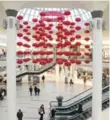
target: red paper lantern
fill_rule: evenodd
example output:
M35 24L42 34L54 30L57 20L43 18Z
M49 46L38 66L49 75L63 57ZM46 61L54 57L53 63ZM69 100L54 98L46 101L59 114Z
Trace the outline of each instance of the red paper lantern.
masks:
M17 33L18 38L19 37L22 37L24 35L21 33Z
M26 21L23 22L24 25L28 25L28 22Z
M83 25L88 26L91 24L87 22Z
M76 52L76 56L81 56L81 52Z
M19 46L22 46L24 44L21 42L17 42L18 47Z
M88 30L83 31L86 33L90 33L90 31Z
M23 62L23 60L17 60L17 64L22 64Z
M80 60L76 60L76 64L78 65L82 63L81 62Z
M58 22L59 21L62 21L66 18L62 17L57 17Z
M75 62L75 60L71 59L70 61L73 65Z
M70 24L70 21L63 21L63 24L67 26L71 25Z
M82 44L80 42L75 42L77 43L74 45L79 46Z
M90 53L85 53L86 56L90 56Z
M26 33L27 35L31 35L31 33L29 32Z
M23 18L24 17L20 15L18 16L17 17L18 20L22 20Z
M28 25L26 28L30 29L31 27Z
M20 24L19 28L23 28L23 25Z
M35 18L32 19L33 22L37 22L37 19Z
M76 26L75 29L77 30L81 30L81 27L80 26Z
M71 63L72 62L65 62L65 66L70 67Z
M68 16L72 13L70 11L66 11L65 10L64 15Z
M41 16L46 16L46 13L45 12L41 12L40 15Z
M81 20L81 18L76 18L75 20L76 22L80 22Z
M89 60L85 60L85 63L88 64L89 62Z
M76 38L72 37L70 39L71 42L75 41L75 39Z
M22 51L17 51L16 55L17 53L17 56L21 55L19 56L23 55L23 52Z
M28 32L28 29L23 29L23 32Z
M85 45L85 48L90 48L90 46L89 45Z
M77 34L75 37L76 39L80 39L81 37L82 36Z
M70 25L74 26L75 24L75 22L71 22Z
M64 64L63 63L63 60L59 58L60 59L56 59L56 63L60 65Z
M88 37L86 37L85 40L88 41L91 39Z

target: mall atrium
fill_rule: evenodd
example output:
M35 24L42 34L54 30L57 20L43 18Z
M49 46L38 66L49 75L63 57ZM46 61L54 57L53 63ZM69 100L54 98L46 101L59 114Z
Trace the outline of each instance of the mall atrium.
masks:
M109 1L48 1L44 1L12 1L0 1L0 120L109 120L109 89L110 85L109 84L110 73L109 69L110 57L109 24Z

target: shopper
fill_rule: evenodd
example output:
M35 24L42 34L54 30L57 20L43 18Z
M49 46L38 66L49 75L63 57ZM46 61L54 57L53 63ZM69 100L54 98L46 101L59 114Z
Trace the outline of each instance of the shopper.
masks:
M52 108L51 113L51 118L54 118L55 117L56 109L54 108Z
M37 94L38 88L36 86L34 87L35 97Z
M78 111L78 113L82 113L83 111L82 104L79 104Z
M45 80L45 76L43 74L42 78L43 84Z
M40 89L38 87L37 90L38 96L40 93Z
M38 120L43 120L44 115L45 113L44 106L43 103L40 107L39 111L40 119Z
M30 96L32 96L33 89L31 85L29 89L30 92Z
M20 108L18 112L17 111L17 116L18 120L22 120L23 116L23 113Z
M70 86L74 84L71 78L70 81Z

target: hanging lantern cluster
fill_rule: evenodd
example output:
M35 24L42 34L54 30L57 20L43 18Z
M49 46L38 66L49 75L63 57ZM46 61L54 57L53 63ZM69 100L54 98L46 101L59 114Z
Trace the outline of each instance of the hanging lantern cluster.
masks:
M82 26L80 26L80 22L82 22L82 19L79 17L75 18L75 21L70 21L68 18L70 17L71 13L72 12L67 10L59 15L58 17L57 14L55 19L48 17L47 12L43 11L39 13L40 19L34 18L33 18L31 22L33 23L32 25L27 21L23 21L23 16L17 16L17 18L20 22L20 29L17 34L17 38L18 36L21 41L16 43L19 48L18 52L17 50L17 55L19 59L17 61L18 64L26 63L30 61L34 64L46 65L52 62L54 58L54 46L52 43L53 40L56 41L56 46L55 44L56 50L56 57L57 55L56 63L60 65L62 65L62 64L68 67L72 65L70 64L75 64L79 65L84 61L84 63L88 64L89 62L88 58L90 55L91 54L87 51L82 53L81 48L83 45L85 50L89 50L90 49L90 45L88 43L85 45L82 44L82 40L87 42L90 41L90 34L89 27L90 23L89 22L85 22L84 25L86 29L84 29L84 34L86 34L86 37L82 38L84 37L79 33L83 30ZM25 49L25 51L20 51L21 47ZM82 57L85 56L85 60L83 60L82 62ZM51 13L55 15L55 12ZM31 48L32 50L32 51L30 50ZM33 60L32 58L33 56Z

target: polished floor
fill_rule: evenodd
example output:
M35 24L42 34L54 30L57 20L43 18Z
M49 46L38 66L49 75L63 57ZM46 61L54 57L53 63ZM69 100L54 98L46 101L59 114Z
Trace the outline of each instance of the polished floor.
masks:
M69 84L67 85L64 84L64 82L57 82L50 80L53 78L49 77L48 76L48 80L46 80L44 84L41 80L41 82L38 86L41 90L40 96L34 96L34 93L32 97L30 96L28 88L29 88L29 84L26 81L26 77L23 84L17 86L17 110L20 109L23 111L24 115L24 116L23 120L39 120L39 117L38 110L41 104L44 104L46 113L44 117L44 120L50 120L48 119L49 111L49 105L50 101L52 101L56 100L56 96L62 95L64 98L64 100L66 100L82 92L91 87L91 85L87 84L85 87L82 82L82 84L75 83L75 85L71 86ZM7 120L7 98L1 102L0 100L0 120Z

